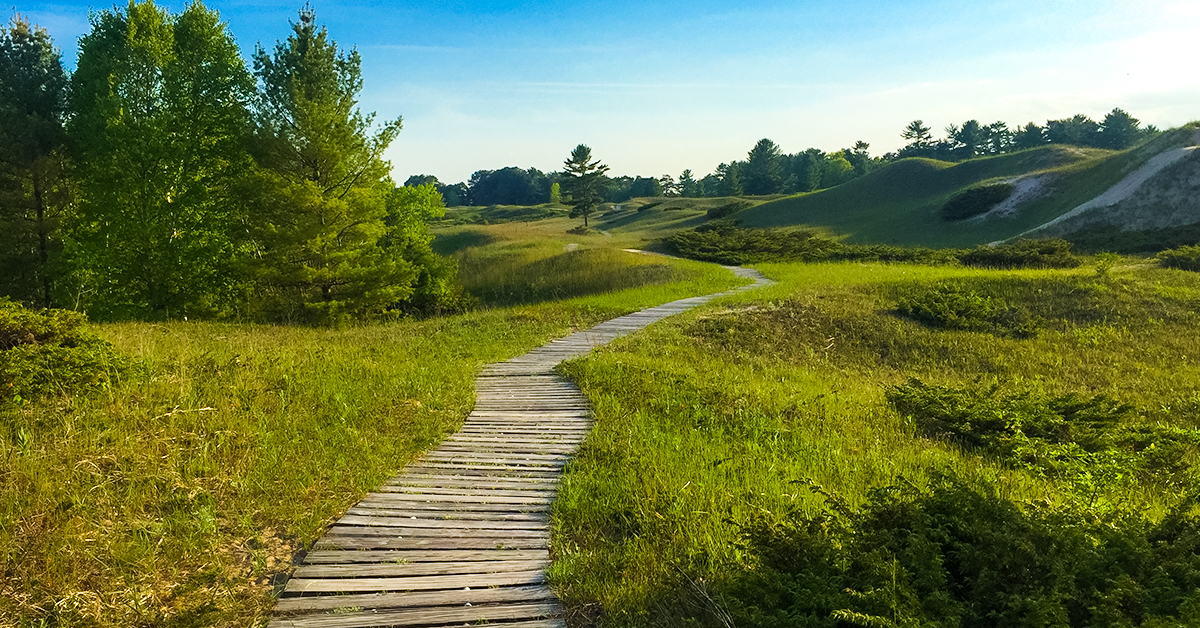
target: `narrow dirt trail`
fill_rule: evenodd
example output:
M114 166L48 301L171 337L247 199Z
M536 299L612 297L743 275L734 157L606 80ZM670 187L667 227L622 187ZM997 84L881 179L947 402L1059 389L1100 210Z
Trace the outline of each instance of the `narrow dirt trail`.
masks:
M425 627L485 623L506 628L562 628L561 609L542 572L549 563L549 514L562 470L591 428L591 409L578 387L554 373L555 365L712 299L772 283L755 270L729 267L736 274L755 283L722 293L683 299L617 318L552 342L516 358L486 367L476 380L477 403L462 429L354 506L320 538L286 586L269 628L349 628L391 626Z

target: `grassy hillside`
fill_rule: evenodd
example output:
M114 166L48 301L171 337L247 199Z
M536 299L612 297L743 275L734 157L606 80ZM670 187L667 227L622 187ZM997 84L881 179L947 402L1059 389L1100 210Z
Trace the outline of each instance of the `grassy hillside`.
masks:
M1046 146L1010 154L971 160L955 164L926 159L903 159L861 178L834 188L777 200L737 214L743 225L753 227L819 226L846 235L851 242L961 247L1007 239L1038 226L1096 196L1160 152L1188 141L1195 129L1185 128L1168 132L1143 145L1121 152L1063 146ZM1045 175L1044 195L1021 204L1013 215L947 222L938 211L950 199L971 186L1036 174Z

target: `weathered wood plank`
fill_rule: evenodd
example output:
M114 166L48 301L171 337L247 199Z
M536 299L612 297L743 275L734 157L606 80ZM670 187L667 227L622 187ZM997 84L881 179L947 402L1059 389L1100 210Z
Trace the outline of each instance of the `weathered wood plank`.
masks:
M549 547L546 538L533 538L459 537L421 537L397 538L362 536L340 536L338 537L323 537L316 542L314 548L321 549L361 550L392 549L471 550L503 549L540 549Z
M535 548L515 550L479 549L473 550L320 550L309 552L305 558L305 564L380 563L394 563L401 564L425 562L476 561L515 561L547 559L549 555L546 550Z
M291 579L284 588L284 595L293 595L319 592L324 593L374 591L410 591L454 589L539 584L546 580L541 568L527 571L477 574L462 574L385 578Z
M536 619L554 616L561 612L557 603L538 603L534 604L466 606L455 608L418 609L380 613L344 613L273 619L267 628L364 628L386 626L402 627L423 626L436 626L454 623L466 623L470 624L506 620Z
M465 561L395 564L345 564L323 565L303 565L297 568L293 574L292 578L305 579L366 577L391 577L518 572L542 570L551 562L547 557L541 560L523 561Z
M392 593L378 593L351 595L329 595L279 598L276 608L276 612L330 611L335 610L343 612L352 611L384 610L417 607L456 606L555 600L555 596L546 586L527 586L466 589L447 591ZM522 625L505 623L506 627Z
M413 496L405 496L383 493L372 493L359 502L356 507L412 511L412 516L419 516L415 513L428 513L424 516L444 516L456 514L483 513L514 513L533 514L547 512L551 504L491 503L432 502L419 501Z
M475 528L471 529L438 527L409 527L346 525L340 523L332 526L326 530L325 536L332 539L347 537L359 537L376 536L393 538L444 537L461 538L468 535L473 538L548 538L548 530L544 527L532 529L524 528Z
M381 520L412 519L420 519L453 522L473 521L488 522L524 522L545 524L549 521L548 506L535 512L492 511L472 512L448 509L435 511L406 509L372 508L357 505L347 511L346 517L376 518Z

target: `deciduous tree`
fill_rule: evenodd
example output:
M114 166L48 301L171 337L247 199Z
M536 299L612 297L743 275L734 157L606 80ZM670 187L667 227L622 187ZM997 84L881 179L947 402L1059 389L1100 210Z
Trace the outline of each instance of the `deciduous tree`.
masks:
M157 318L220 312L232 304L237 294L232 265L235 253L229 230L241 202L231 194L250 162L243 147L247 122L246 102L253 86L236 46L216 14L197 1L174 17L148 1L94 14L92 31L81 40L78 67L71 81L74 116L68 127L78 154L80 207L72 231L76 263L95 291L90 309L101 316Z

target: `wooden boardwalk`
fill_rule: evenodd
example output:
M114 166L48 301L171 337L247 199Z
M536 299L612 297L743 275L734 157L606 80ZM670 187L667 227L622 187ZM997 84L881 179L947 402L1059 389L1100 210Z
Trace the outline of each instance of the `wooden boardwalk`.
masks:
M549 513L562 469L591 426L589 403L577 387L552 372L556 365L665 318L707 302L721 294L679 300L611 320L550 343L514 359L485 367L476 381L477 403L462 429L354 506L320 538L286 585L268 628L348 628L393 626L418 627L485 624L514 628L563 628L559 603L545 582L543 570L549 563ZM731 268L736 274L756 281L726 294L770 283L753 269Z

